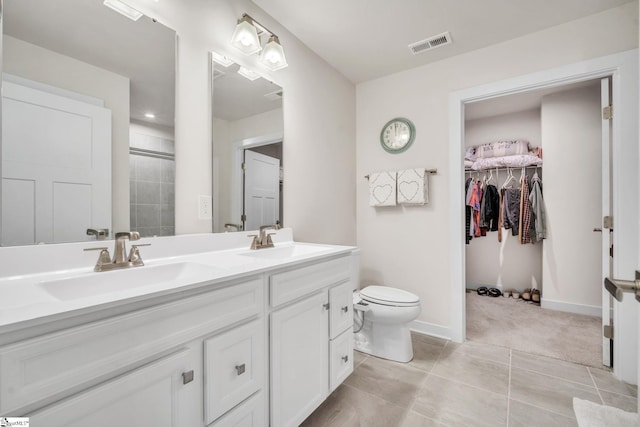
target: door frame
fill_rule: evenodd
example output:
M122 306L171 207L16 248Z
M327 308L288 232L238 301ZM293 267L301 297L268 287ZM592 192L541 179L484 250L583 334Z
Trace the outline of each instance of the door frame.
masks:
M616 243L614 249L613 276L632 280L638 258L638 193L631 199L623 190L623 176L627 182L638 183L637 165L639 161L637 120L638 114L638 49L628 51L466 89L450 93L449 101L449 129L450 237L451 312L450 337L454 342L464 342L466 335L464 222L463 198L454 196L460 194L464 183L464 108L465 104L548 87L556 87L589 80L611 77L612 81L613 116L612 125L613 162L612 181L613 214L616 222L613 239ZM616 345L624 344L624 351L614 351L614 376L633 384L637 382L637 314L636 303L628 298L629 304L619 303L614 304L614 321L616 325ZM624 144L624 140L634 142ZM620 232L621 227L626 233Z
M242 164L244 160L244 150L250 148L283 142L283 132L277 132L255 137L245 139L237 141L232 144L232 148L231 193L231 217L233 221L240 220L243 210L243 177Z

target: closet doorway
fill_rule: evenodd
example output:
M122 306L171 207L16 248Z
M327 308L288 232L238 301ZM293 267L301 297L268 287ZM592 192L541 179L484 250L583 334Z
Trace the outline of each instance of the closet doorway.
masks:
M495 98L470 104L465 109L465 183L471 187L467 193L482 194L483 215L479 225L480 211L469 207L472 229L465 241L467 336L469 340L497 345L601 368L604 355L610 361L608 340L606 354L602 352L601 325L602 286L603 274L601 247L603 238L594 229L601 231L602 200L609 201L608 170L602 171L609 163L608 138L603 141L602 126L610 127L601 117L601 97L609 104L609 78L592 80ZM542 208L529 210L529 191L535 183L542 192L544 201L536 201ZM497 226L499 212L491 213L491 205L496 203L501 193L504 201L504 230Z
M611 189L615 227L612 233L615 244L612 261L613 272L618 278L631 279L637 266L639 247L637 242L638 228L638 202L640 195L636 189L629 190L628 185L634 185L638 179L638 154L637 145L628 141L637 141L638 129L636 125L638 113L637 97L638 91L638 50L632 50L519 77L454 92L450 96L450 176L451 194L461 193L464 183L464 168L461 160L464 152L464 109L473 103L502 96L608 77L612 78L612 98L613 110L622 113L613 115L612 122L612 173L613 179ZM450 246L452 293L451 325L450 336L457 343L466 339L465 278L466 267L464 238L465 228L464 202L462 197L450 197L451 224L450 233L452 242L461 242ZM635 301L613 302L613 317L616 330L613 367L615 377L633 384L637 379L638 330ZM603 289L603 302L607 296L607 302L602 304L603 310L608 311L608 296Z

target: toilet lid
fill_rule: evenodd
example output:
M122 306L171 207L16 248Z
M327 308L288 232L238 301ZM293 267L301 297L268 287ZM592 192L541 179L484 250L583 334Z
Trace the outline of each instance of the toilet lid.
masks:
M404 306L414 306L419 304L419 297L412 293L400 289L383 286L368 286L360 291L360 295L364 300L385 305Z

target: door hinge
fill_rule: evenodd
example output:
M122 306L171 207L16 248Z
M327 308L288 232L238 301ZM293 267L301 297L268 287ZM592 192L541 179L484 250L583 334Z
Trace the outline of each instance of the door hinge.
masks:
M246 216L247 215L243 214L241 216L241 221L246 222Z
M603 328L603 335L605 338L613 340L614 336L614 334L613 325L604 325Z
M608 229L613 229L613 217L611 216L604 216L603 219L603 228Z
M603 120L608 120L612 119L613 112L612 110L612 106L610 105L603 108L602 113Z
M241 165L241 168L243 172L246 171L246 164L244 161Z
M613 245L611 245L610 248L610 257L613 258L614 254L613 256L614 252Z

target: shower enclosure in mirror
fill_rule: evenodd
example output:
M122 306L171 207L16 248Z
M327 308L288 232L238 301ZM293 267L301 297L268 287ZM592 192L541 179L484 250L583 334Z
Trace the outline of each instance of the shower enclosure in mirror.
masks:
M79 241L95 238L87 235L87 229L108 229L112 231L138 230L143 235L174 234L173 139L175 84L175 32L145 16L134 21L104 6L102 1L72 0L4 0L2 54L2 214L0 241L2 246Z
M283 129L282 88L266 79L252 73L235 63L224 66L212 60L213 116L213 144L214 166L213 170L214 216L213 231L257 230L260 225L273 224L283 225L282 193L283 183Z

